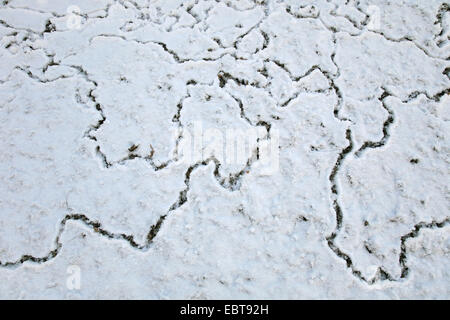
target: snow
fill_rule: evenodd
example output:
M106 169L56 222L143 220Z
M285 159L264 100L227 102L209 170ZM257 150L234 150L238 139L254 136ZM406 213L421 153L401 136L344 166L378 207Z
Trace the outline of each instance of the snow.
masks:
M213 1L95 0L8 0L0 4L0 282L0 298L91 299L119 298L174 299L425 299L450 298L449 134L450 106L449 51L450 13L448 4L442 1L246 0Z

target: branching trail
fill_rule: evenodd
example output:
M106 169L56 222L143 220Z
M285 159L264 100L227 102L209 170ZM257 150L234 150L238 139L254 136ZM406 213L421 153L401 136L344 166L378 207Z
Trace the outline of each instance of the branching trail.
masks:
M248 162L245 168L235 174L228 177L222 177L219 172L220 163L216 158L212 157L204 161L198 162L187 169L185 173L185 182L186 187L180 191L178 199L173 203L165 214L161 215L155 224L150 227L144 243L140 244L135 240L133 235L129 235L122 233L116 233L109 231L98 221L93 220L83 213L68 213L61 222L58 233L54 241L54 245L47 255L40 257L25 254L15 261L0 261L0 267L11 268L18 267L26 262L43 263L47 262L55 258L61 251L63 244L61 241L61 237L65 230L68 221L76 221L89 228L96 233L108 239L125 241L133 248L140 251L147 251L150 247L161 228L165 220L171 212L176 210L182 206L188 201L187 197L190 187L191 175L198 168L206 166L211 163L215 165L214 175L222 187L232 191L240 189L240 179L250 168L253 162L256 161L256 153Z
M383 125L382 133L383 131L383 137L378 141L368 141L364 142L360 149L355 152L355 156L360 157L365 150L370 148L375 149L373 148L378 148L384 146L387 142L390 136L390 127L394 122L394 114L392 110L388 106L384 100L391 95L383 88L384 92L378 100L382 103L383 108L388 112L388 116Z
M339 202L339 188L337 182L337 177L346 157L353 152L353 155L358 158L367 150L384 147L390 138L390 127L395 121L395 116L393 111L386 103L385 99L393 95L386 88L381 88L383 92L379 99L383 107L387 111L388 116L384 123L382 128L383 136L379 141L366 141L358 150L354 151L351 126L346 129L346 138L349 144L342 149L330 174L329 179L331 187L331 197L332 205L336 218L336 226L334 231L326 238L329 248L340 258L345 261L346 265L351 271L353 275L365 283L371 285L383 280L398 281L406 278L408 274L406 246L407 240L418 236L421 229L426 228L430 229L441 228L450 223L450 217L442 221L434 221L430 223L420 222L413 227L412 231L404 235L400 239L400 246L401 252L399 256L399 263L402 269L400 278L396 279L385 270L379 266L377 273L372 279L368 279L362 275L361 271L357 269L349 255L347 254L335 244L335 240L342 228L344 219L344 214ZM337 40L336 35L338 32L342 32L327 24L321 16L320 12L314 17L319 19L325 28L332 32L335 46L334 51L331 56L333 62L337 69L337 73L333 75L322 72L328 79L338 98L338 102L335 107L334 112L335 118L340 121L351 122L351 120L341 117L339 113L343 103L343 94L340 88L335 84L335 80L340 77L340 69L335 60ZM402 42L406 41L411 42L419 49L428 56L438 59L407 36L400 39L393 39L388 37L382 32L367 29L370 16L357 6L357 10L364 14L366 18L360 25L347 16L341 16L348 20L359 32L354 34L347 32L350 36L358 36L365 32L372 32L380 35L390 42ZM431 97L427 92L414 92L410 94L408 98L401 102L406 103L416 98L421 94L425 95L428 99L438 102L443 97L450 93L450 88L448 88ZM337 7L330 14L337 16L336 11ZM442 73L448 75L448 68Z
M344 219L344 214L339 202L339 188L337 182L337 177L345 159L354 150L354 143L352 139L352 132L349 127L346 132L346 137L348 144L340 153L332 170L329 179L331 186L331 191L333 207L336 217L336 227L332 234L326 238L329 247L337 256L345 261L346 265L351 271L353 275L362 281L370 285L386 280L393 281L400 281L408 277L409 271L407 264L407 252L406 243L409 239L419 236L421 229L431 229L442 228L450 224L450 216L441 221L433 221L429 223L421 222L415 225L410 232L400 237L400 245L399 264L401 268L401 274L400 278L396 278L381 267L379 267L376 274L373 278L369 279L363 276L360 270L357 269L349 255L347 254L335 244L335 240L342 228ZM390 137L389 130L390 125L394 123L394 113L386 104L384 100L388 97L392 95L383 88L383 93L379 99L383 106L387 111L389 115L383 126L383 136L381 140L376 142L369 141L364 143L361 148L354 153L355 157L360 157L363 151L370 148L379 148L384 146ZM429 97L430 100L438 101L444 94L439 93L434 97ZM405 103L416 98L419 94L411 94L409 99L403 102Z
M422 222L415 224L410 232L400 237L400 245L399 264L401 268L401 277L395 278L380 266L374 278L368 279L357 268L349 255L336 245L335 241L342 229L345 217L339 202L339 193L338 176L346 158L352 155L359 158L370 149L381 148L389 142L391 125L395 123L395 114L384 100L393 95L384 88L379 100L388 114L382 128L383 136L379 141L365 141L357 151L352 137L351 120L341 117L340 112L344 99L344 94L336 83L341 71L335 60L338 34L343 33L353 37L369 34L378 35L390 42L409 42L429 57L439 60L449 61L450 57L445 59L435 56L414 39L409 36L394 38L387 36L383 31L368 29L370 17L356 2L355 9L365 16L364 21L356 21L349 16L337 14L338 5L328 13L333 17L346 19L354 28L355 32L339 30L327 23L323 13L315 6L300 6L298 13L288 4L285 8L286 13L297 19L317 19L332 35L334 50L330 57L338 72L334 74L317 65L312 66L301 77L293 77L292 72L282 63L273 59L265 59L264 63L273 63L288 73L292 81L296 82L310 75L313 71L318 70L328 79L330 90L338 96L333 112L336 119L347 126L345 136L348 143L340 152L329 176L331 202L336 219L336 228L326 239L329 247L334 254L344 261L355 277L370 285L386 280L391 281L400 281L408 277L409 271L407 263L407 243L409 239L419 237L421 229L433 229L444 228L450 224L450 216L442 221ZM240 189L242 177L249 171L254 163L260 159L258 146L240 171L225 177L220 174L221 163L214 157L190 165L185 172L184 182L185 186L179 193L178 199L158 219L155 224L150 227L143 243L138 243L133 235L112 232L106 229L99 221L93 220L86 214L69 212L59 223L59 229L52 248L45 256L39 257L25 254L15 261L0 261L0 266L4 268L16 268L25 263L45 263L57 257L63 247L62 236L69 221L75 221L83 225L106 239L123 241L136 250L148 251L170 213L187 203L192 173L199 168L210 164L214 165L213 175L217 182L224 188L232 192ZM237 36L231 46L224 46L219 38L211 38L216 42L220 52L216 56L193 59L186 58L162 41L142 41L128 37L125 25L121 28L122 34L95 34L90 38L89 43L100 37L111 37L144 45L156 45L170 56L173 63L181 65L190 62L215 62L228 55L236 60L248 60L237 55L238 46L242 44L244 38L256 29L263 38L262 47L255 50L254 55L264 52L273 39L260 27L265 22L270 14L269 4L262 0L254 2L254 8L261 6L264 11L264 16L248 30ZM49 67L62 66L76 70L78 75L84 78L92 87L87 94L87 98L99 113L100 119L86 130L83 137L98 142L95 134L107 120L102 104L94 94L98 84L88 73L83 66L73 65L64 65L62 61L55 61L55 54L41 48L49 60L37 74L28 66L17 66L13 69L22 72L35 81L47 83L73 76L64 74L52 79L46 78ZM140 156L135 153L138 146L131 146L127 157L115 162L110 161L97 143L95 151L106 169L136 159L146 160L155 171L168 168L170 163L177 161L176 157L157 165L153 159L154 150L147 156ZM38 32L28 28L18 28L0 19L0 26L12 32L6 36L13 36L20 32L25 32L36 39L44 40L48 33L60 32L50 18L46 22L44 31ZM224 70L218 73L218 85L226 91L227 81L233 81L236 85L267 89L258 83L239 78ZM449 6L443 3L437 12L436 23L441 30L433 40L442 48L448 41L445 37L447 31L443 25L444 15L449 12ZM264 127L267 131L266 139L270 138L271 123L263 121L253 123L247 115L241 99L227 91L238 105L241 118L252 126ZM104 9L105 15L91 18L86 14L79 15L84 19L105 19L109 16L111 7L115 4L119 4L126 8L133 7L137 10L150 8L133 1L116 0ZM432 96L425 92L412 92L404 104L423 94L430 100L437 101L450 94L450 87ZM178 102L177 111L172 120L181 130L183 126L180 118L184 100L190 95L188 93ZM192 29L199 27L201 20L193 9L197 2L185 8L187 13L195 19ZM290 102L299 96L298 92L281 103L279 107L289 107ZM49 13L54 18L62 18L67 15L22 8L40 13ZM18 44L15 39L5 45L6 49ZM450 66L442 72L450 79ZM268 79L267 69L257 70ZM182 137L181 133L176 140L176 151ZM6 0L1 5L14 9ZM239 11L233 4L226 2L227 6ZM143 15L138 15L137 19L150 20ZM175 22L166 31L171 32ZM186 87L196 84L189 81ZM8 76L0 85L9 80ZM32 45L28 45L31 50L35 50ZM163 22L154 21L155 25ZM181 17L176 16L177 23Z

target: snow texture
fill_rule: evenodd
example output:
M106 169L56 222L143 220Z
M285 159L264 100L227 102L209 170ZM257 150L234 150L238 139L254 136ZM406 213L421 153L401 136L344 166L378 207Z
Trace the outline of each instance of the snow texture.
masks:
M225 0L1 0L0 9L0 298L104 299L109 298L186 299L333 299L450 298L450 204L449 181L450 147L450 4L441 0L358 0ZM203 157L183 161L183 146L189 145L198 124L213 132L258 130L259 135L249 136L249 153L236 161L225 161L218 149L202 147ZM277 170L266 174L259 154L265 144L277 142Z

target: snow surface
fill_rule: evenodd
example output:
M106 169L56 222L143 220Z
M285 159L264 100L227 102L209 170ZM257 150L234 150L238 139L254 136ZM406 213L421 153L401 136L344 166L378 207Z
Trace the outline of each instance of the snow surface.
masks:
M280 299L331 299L450 298L450 203L449 180L450 146L450 4L441 0L360 0L226 0L2 0L0 6L0 298L15 298ZM219 135L227 130L247 132L258 128L258 135L249 135L249 154L234 161L225 161L218 149L202 147L204 158L184 157L198 124ZM268 173L258 152L276 142L278 157Z

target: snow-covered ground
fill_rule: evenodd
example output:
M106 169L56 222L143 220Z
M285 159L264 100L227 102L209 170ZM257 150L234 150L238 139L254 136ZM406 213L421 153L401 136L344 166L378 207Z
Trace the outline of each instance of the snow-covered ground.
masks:
M442 0L358 0L227 0L1 0L0 9L0 298L286 299L321 298L450 298L450 40L450 5Z

